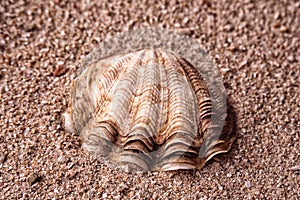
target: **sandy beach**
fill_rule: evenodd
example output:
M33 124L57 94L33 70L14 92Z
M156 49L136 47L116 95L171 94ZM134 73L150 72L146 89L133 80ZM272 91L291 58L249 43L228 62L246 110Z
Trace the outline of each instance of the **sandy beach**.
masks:
M0 199L201 199L288 199L295 200L300 199L300 2L296 0L263 1L253 0L237 1L199 0L191 1L179 0L145 1L107 1L79 0L66 1L58 0L34 1L4 1L0 1ZM193 170L182 170L166 172L153 172L130 174L110 168L81 148L81 141L78 135L64 130L64 120L62 115L69 104L71 84L87 55L105 39L133 28L146 28L148 27L165 28L196 39L209 54L221 74L227 94L236 113L236 129L237 139L229 153L218 155L215 160L210 160L201 171Z

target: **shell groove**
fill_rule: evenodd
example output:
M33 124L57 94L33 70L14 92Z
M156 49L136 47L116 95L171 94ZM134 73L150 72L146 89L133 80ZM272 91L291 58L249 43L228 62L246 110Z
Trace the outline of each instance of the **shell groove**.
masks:
M119 166L129 171L169 170L202 168L208 160L216 154L229 151L235 138L232 132L232 122L226 112L216 119L226 119L224 123L213 122L212 117L219 110L213 109L213 103L207 87L199 72L185 59L170 52L159 49L144 49L132 53L105 58L88 65L73 83L70 112L70 116L74 129L79 133L83 143L83 147L97 155L107 158L112 165ZM216 131L219 128L221 132Z

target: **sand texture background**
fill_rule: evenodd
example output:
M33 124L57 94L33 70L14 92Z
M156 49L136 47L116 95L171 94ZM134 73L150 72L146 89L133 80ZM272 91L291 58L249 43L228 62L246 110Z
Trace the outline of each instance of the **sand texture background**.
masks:
M296 0L253 0L237 1L199 0L125 1L76 1L48 0L44 1L2 0L0 4L0 199L299 199L300 193L300 50L300 2ZM69 101L70 85L83 59L106 38L135 27L158 27L170 29L197 39L199 43L212 57L224 80L224 84L237 114L237 140L230 152L207 164L203 170L144 173L134 175L108 168L81 148L81 141L77 135L64 131L62 114L66 109Z

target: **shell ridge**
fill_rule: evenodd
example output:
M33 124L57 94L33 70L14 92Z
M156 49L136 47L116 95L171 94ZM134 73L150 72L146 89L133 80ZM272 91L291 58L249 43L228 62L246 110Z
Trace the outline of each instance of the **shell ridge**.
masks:
M159 138L161 138L160 135L162 135L167 127L166 126L168 122L168 118L169 112L168 113L169 107L169 92L168 83L167 70L165 66L165 59L163 58L162 51L161 49L157 49L156 54L157 54L158 62L161 67L159 68L160 72L159 71L160 77L160 101L161 105L160 110L160 114L158 120L160 122L158 125L157 129L157 133L154 137L155 142L157 145L161 145L163 142L164 141Z
M182 148L184 143L185 143L184 139L188 134L192 138L196 136L197 126L192 125L197 123L197 118L193 116L197 115L196 114L194 104L189 103L195 101L195 97L190 86L187 82L188 81L184 76L183 71L178 64L174 62L174 54L169 53L164 56L167 58L166 62L166 66L169 70L168 77L168 84L170 88L170 92L169 99L170 103L168 120L169 119L168 126L163 134L164 139L165 143L163 146L164 149L160 160L161 164L164 163L163 158L170 157L174 157L175 160L180 160L182 156L186 154ZM178 148L172 148L172 151L165 149L165 146L174 144ZM185 132L187 134L186 136L182 136L181 131ZM193 144L192 139L190 143L187 147L188 148ZM183 87L188 88L188 90L182 89ZM177 138L177 140L174 139Z
M185 71L185 72L189 78L196 95L198 103L199 114L200 120L199 129L200 130L202 135L205 130L201 129L203 128L203 124L202 124L204 116L206 117L206 116L210 117L211 112L212 108L210 94L209 96L208 90L204 81L198 70L192 66L191 65L187 60L183 59L184 60L178 60L182 65ZM205 111L204 113L202 112Z
M200 71L192 67L188 62L188 65L183 65L186 69L187 73L192 73L200 78L191 78L191 82L194 88L195 88L195 92L198 98L199 112L200 122L199 127L201 137L199 137L200 140L197 145L200 145L198 158L202 158L198 162L198 168L200 168L210 159L216 154L228 151L231 147L225 147L224 145L220 148L218 144L221 140L219 140L220 135L219 134L222 124L221 124L224 120L220 119L226 117L226 112L224 116L218 116L224 113L220 110L224 107L220 107L219 94L216 94L216 90L208 90L208 88L200 74ZM215 98L212 99L211 95ZM195 145L197 142L195 140ZM220 150L223 149L224 151Z
M108 64L108 68L104 71L98 79L97 82L95 89L93 92L100 96L102 98L97 98L99 99L96 105L96 109L95 114L97 115L105 110L109 104L110 100L109 98L114 90L116 86L116 82L118 82L118 78L124 73L125 73L126 68L121 64L124 63L124 59L129 60L130 56L124 57L126 58L114 57L113 59L109 59L107 60ZM99 68L103 65L102 62L97 62L99 63L95 64L99 66Z
M140 88L140 92L136 98L135 96L136 107L134 107L131 120L132 120L128 136L129 137L139 134L138 132L142 132L140 134L144 136L147 141L151 142L151 144L146 145L142 139L137 140L143 143L147 146L151 145L151 149L155 148L154 147L153 139L152 138L156 131L157 118L159 106L159 102L156 101L159 97L158 87L156 86L159 82L157 66L155 65L156 61L150 58L155 58L153 50L144 50L144 54L145 59L141 59L143 64L141 67L142 73L139 77L143 77L137 86L139 90ZM140 103L139 99L144 100Z
M110 111L111 115L110 117L114 119L121 130L123 130L122 133L128 132L127 131L127 125L128 120L127 120L129 113L128 107L130 106L131 100L134 93L134 90L136 85L137 69L133 66L128 69L124 74L124 78L119 80L114 91L113 90L112 99L110 105Z
M190 124L192 126L193 122L192 122L189 117L194 114L196 113L191 113L188 111L193 111L193 109L187 109L192 105L188 103L190 102L185 100L187 96L190 95L190 99L193 100L193 95L190 93L189 95L186 90L182 90L183 85L187 86L188 85L185 79L177 74L175 70L167 72L169 73L169 81L168 79L169 85L173 86L170 89L170 99L169 102L171 102L170 107L170 116L174 116L173 117L173 119L179 118L177 119L183 119L186 124ZM187 113L191 115L187 117L187 116L183 115L183 113L185 114ZM177 64L173 63L170 63L171 64L168 64L172 66ZM182 92L184 92L184 95L182 95ZM175 98L175 101L171 98ZM184 104L181 107L180 104ZM169 125L173 125L171 122ZM172 117L168 117L168 118L172 118ZM169 68L172 69L171 67Z
M159 94L156 87L156 83L160 83L157 79L157 66L154 65L155 61L150 59L155 57L149 54L153 53L153 50L143 50L137 53L141 60L141 65L139 68L139 72L138 79L136 86L138 90L136 95L134 96L132 106L129 110L131 111L129 115L129 125L126 138L124 138L124 148L127 151L132 151L136 148L139 147L145 151L147 150L153 150L154 146L155 146L152 137L155 133L155 129L157 117L154 116L158 114L157 109L158 106L156 100L155 100ZM124 158L120 158L121 161Z

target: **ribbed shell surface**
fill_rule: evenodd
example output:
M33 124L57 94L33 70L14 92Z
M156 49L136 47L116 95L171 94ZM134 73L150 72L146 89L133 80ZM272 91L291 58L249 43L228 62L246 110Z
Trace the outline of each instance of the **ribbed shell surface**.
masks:
M235 137L230 135L232 122L226 122L227 129L220 134L214 134L213 130L215 125L211 122L212 110L212 102L206 84L198 71L185 59L170 52L159 49L144 49L129 54L105 58L89 65L76 79L73 84L71 107L71 116L76 130L82 138L84 147L95 154L107 158L110 163L130 171L166 170L202 168L208 159L217 153L228 152ZM200 147L202 152L199 157Z

